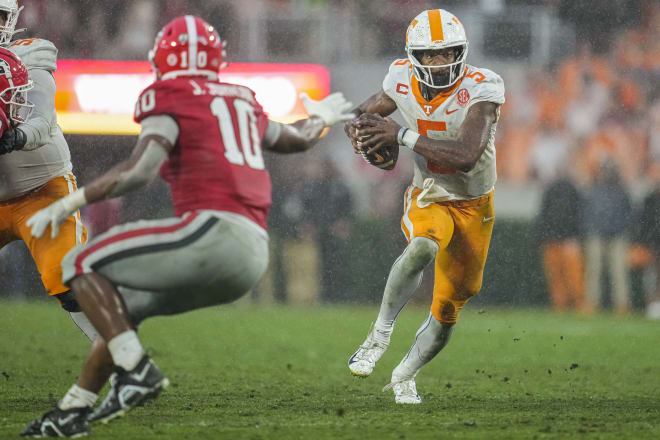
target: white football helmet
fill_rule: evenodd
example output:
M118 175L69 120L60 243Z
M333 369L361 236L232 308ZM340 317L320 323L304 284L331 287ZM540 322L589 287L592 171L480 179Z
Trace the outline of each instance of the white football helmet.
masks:
M0 0L0 12L6 13L6 22L0 26L0 46L8 46L14 34L21 31L15 29L20 12L23 8L23 6L19 7L17 0Z
M406 36L406 51L413 68L414 74L421 83L434 88L445 88L454 84L463 76L468 52L468 43L464 27L460 21L451 13L442 9L435 9L422 12L414 18L408 28ZM416 55L416 51L444 49L445 48L456 48L456 57L453 63L441 65L424 66Z

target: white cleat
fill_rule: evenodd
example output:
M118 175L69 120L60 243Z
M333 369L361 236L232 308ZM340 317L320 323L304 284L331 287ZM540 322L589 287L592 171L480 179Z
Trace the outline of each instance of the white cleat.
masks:
M360 377L367 377L372 373L376 363L382 356L388 347L388 342L377 341L374 335L376 331L374 328L368 335L366 339L354 354L348 359L348 366L351 374Z
M392 382L384 387L382 391L387 391L388 389L392 389L395 395L395 402L398 404L421 404L422 400L417 392L416 385L414 378L396 380L392 377Z

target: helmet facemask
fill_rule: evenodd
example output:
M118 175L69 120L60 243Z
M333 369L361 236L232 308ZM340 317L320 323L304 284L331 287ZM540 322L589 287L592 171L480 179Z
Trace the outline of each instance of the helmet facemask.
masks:
M15 30L20 13L24 6L18 7L11 6L12 2L16 6L16 2L13 2L0 1L0 13L7 16L4 25L0 25L0 46L8 46L10 43L14 35L24 30L24 29Z
M27 121L33 109L34 105L27 100L27 92L32 89L34 85L32 80L26 78L26 83L19 85L15 85L14 80L18 78L13 77L10 64L4 59L0 58L0 75L3 75L8 86L0 92L0 101L4 106L5 111L9 108L8 115L9 119L17 124L23 123Z
M467 41L456 45L441 47L407 47L408 57L412 64L414 73L419 82L427 86L433 88L446 88L455 84L461 77L465 68L468 49ZM425 51L446 49L447 48L455 48L455 57L452 63L437 65L426 65L422 64L420 54Z
M6 89L0 96L0 100L5 104L9 106L9 118L16 123L19 124L26 122L29 118L33 110L34 104L33 104L27 100L27 92L34 87L31 79L27 84L13 88Z

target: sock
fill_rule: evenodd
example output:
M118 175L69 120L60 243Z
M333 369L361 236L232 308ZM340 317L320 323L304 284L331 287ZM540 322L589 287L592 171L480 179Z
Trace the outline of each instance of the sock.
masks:
M74 384L68 391L58 404L59 409L64 410L83 407L93 407L98 398L98 395L94 393L81 388Z
M418 237L413 239L393 265L389 274L377 320L374 327L376 339L388 343L395 322L399 314L405 305L413 295L421 282L424 268L434 259L438 249L438 245L430 239L422 237Z
M415 376L421 367L431 361L448 343L453 332L454 324L440 323L431 313L427 319L418 330L416 335L415 342L408 353L394 370L392 374L392 380L403 378L411 378Z
M128 330L118 335L109 341L107 345L113 359L114 364L123 368L124 370L129 371L135 368L144 354L144 351L137 336L136 332L132 330Z
M98 337L98 333L95 328L83 312L70 312L70 315L75 324L77 325L88 338L92 342L97 335Z

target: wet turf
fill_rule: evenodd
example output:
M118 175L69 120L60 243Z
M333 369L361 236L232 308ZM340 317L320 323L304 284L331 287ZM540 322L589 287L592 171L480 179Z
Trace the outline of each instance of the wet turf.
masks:
M536 311L490 309L465 311L449 346L417 376L417 385L424 404L415 406L396 406L391 392L381 393L393 368L408 349L416 329L428 313L422 309L406 309L397 325L390 348L369 379L350 377L345 361L362 341L377 311L376 307L340 307L308 308L254 307L242 304L147 321L140 333L144 344L173 383L157 400L106 426L94 426L93 437L101 439L361 439L413 439L424 438L507 439L514 438L645 439L660 438L660 324L635 317L622 318L605 315L587 318ZM74 381L89 346L82 335L54 303L0 302L0 439L13 438L33 418L52 407Z

